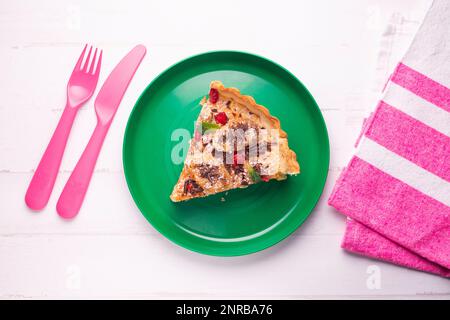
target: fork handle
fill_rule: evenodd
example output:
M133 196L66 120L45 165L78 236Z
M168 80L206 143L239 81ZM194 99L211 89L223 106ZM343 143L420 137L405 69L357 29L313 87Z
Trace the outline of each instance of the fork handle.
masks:
M70 177L65 186L61 194L57 204L57 211L60 216L67 219L75 217L78 213L84 199L100 151L105 137L109 127L109 124L103 124L99 121L83 153Z
M68 138L77 110L77 108L71 106L67 103L58 124L46 149L34 174L27 190L25 198L25 201L28 207L33 210L41 210L46 206L53 188Z

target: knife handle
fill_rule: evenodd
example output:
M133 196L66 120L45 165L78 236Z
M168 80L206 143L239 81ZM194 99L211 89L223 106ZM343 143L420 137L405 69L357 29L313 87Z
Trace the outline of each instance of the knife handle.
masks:
M25 201L28 207L33 210L40 210L44 208L48 202L50 196L59 170L64 151L73 122L78 109L67 104L49 143L31 180L25 196Z
M89 185L90 180L96 164L97 159L105 137L110 126L98 122L92 135L83 153L70 177L65 186L61 194L56 207L58 214L62 217L68 219L75 217L78 213L82 204Z

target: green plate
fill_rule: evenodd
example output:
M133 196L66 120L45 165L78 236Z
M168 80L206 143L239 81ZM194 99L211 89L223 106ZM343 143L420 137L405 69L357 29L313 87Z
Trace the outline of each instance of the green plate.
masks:
M222 256L231 256L248 254L270 247L285 238L299 227L309 215L321 195L327 175L329 162L329 142L325 123L318 107L308 90L288 71L277 64L259 56L240 52L220 51L196 55L180 62L163 72L147 87L138 100L129 118L124 138L123 151L124 172L132 196L143 215L161 234L181 246L199 253ZM220 80L227 86L238 87L243 94L252 95L259 104L266 106L272 114L280 119L282 128L288 133L290 147L296 152L301 169L301 174L283 181L271 181L201 199L196 199L180 203L172 203L169 196L182 168L182 164L174 164L171 159L172 148L180 141L172 141L171 134L176 128L186 128L192 134L195 120L200 112L199 100L209 92L209 83L213 80Z

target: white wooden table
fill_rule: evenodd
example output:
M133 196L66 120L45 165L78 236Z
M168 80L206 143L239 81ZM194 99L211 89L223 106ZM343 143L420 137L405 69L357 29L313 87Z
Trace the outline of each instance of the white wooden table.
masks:
M1 1L0 8L0 87L1 91L0 120L0 298L350 298L450 298L450 281L439 277L348 254L340 248L345 218L327 206L326 201L338 174L349 158L363 118L373 108L379 91L389 72L401 56L428 8L430 0L265 1L228 1L220 6L214 1L19 1ZM190 252L171 243L150 226L136 207L126 187L121 158L122 139L127 118L139 94L153 78L170 65L189 55L216 49L232 49L254 52L279 62L294 73L311 91L321 108L328 126L331 145L331 162L327 184L320 202L307 222L293 235L275 247L249 256L233 258L210 257ZM58 179L48 206L42 212L34 213L27 209L23 200L27 185L56 124L65 102L65 86L77 56L86 42L102 47L105 53L100 83L122 56L138 42L147 46L148 53L123 99L102 151L80 215L74 221L64 221L57 216L54 206L63 186L82 151L95 125L93 99L80 111L71 134Z

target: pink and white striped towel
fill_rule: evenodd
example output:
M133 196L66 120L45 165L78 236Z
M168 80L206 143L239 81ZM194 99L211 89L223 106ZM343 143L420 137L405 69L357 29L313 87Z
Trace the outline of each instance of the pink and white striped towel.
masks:
M342 247L351 252L386 261L427 272L435 273L444 277L450 277L450 270L432 262L408 250L362 224L352 219L347 219L347 225L345 235L342 243Z
M329 204L352 219L348 223L342 247L353 252L449 277L450 275L450 51L450 0L435 0L407 53L392 75L387 85L382 99L365 124L354 155L338 180L330 197Z

